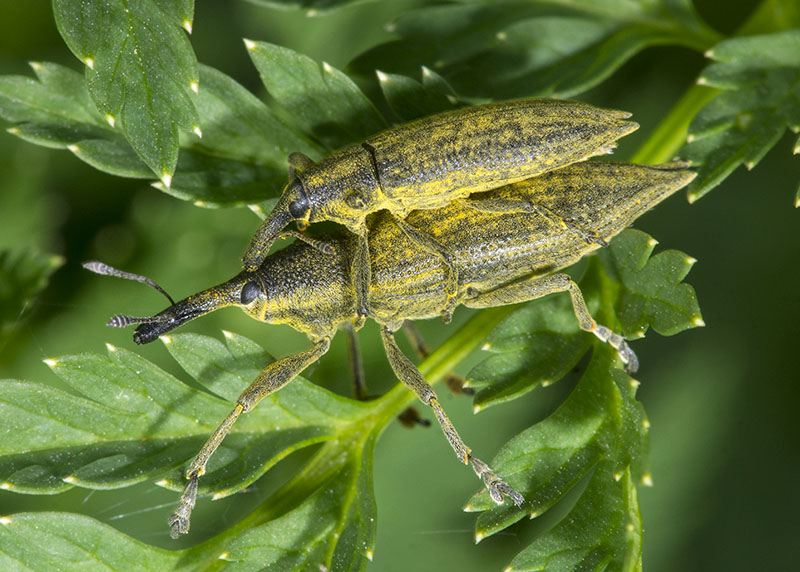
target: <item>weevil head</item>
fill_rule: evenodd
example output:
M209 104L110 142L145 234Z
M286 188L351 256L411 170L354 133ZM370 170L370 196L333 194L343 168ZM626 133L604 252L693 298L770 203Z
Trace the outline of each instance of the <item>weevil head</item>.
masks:
M254 318L263 320L266 312L267 297L265 288L257 272L245 271L228 281L178 301L153 317L135 320L143 322L136 328L133 338L136 343L141 344L149 343L166 333L193 319L223 307L238 306ZM126 316L116 316L108 324L121 326L129 323Z

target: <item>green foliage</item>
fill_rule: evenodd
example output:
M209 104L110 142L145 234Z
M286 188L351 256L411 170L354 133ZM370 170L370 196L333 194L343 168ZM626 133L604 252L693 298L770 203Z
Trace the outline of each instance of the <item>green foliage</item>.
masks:
M581 0L569 3L504 1L495 3L484 0L428 7L407 13L391 25L399 38L373 48L354 60L352 67L357 73L370 74L375 69L410 75L417 73L421 64L429 66L448 80L459 94L472 98L493 98L500 99L535 95L569 97L593 87L605 79L636 53L649 46L665 44L676 44L702 48L711 45L717 37L697 16L688 0L660 0L644 2L630 2Z
M50 276L65 262L60 256L35 254L31 252L14 252L3 249L0 253L0 349L6 344L15 331L23 322L27 316L26 310L34 297L47 286Z
M169 180L174 172L178 156L178 129L190 132L200 125L192 100L199 84L196 57L182 28L191 31L195 0L181 0L169 2L154 0L118 0L101 4L76 0L53 0L53 9L59 31L72 52L86 67L86 84L95 107L111 126L120 130L141 159L160 178Z
M734 169L743 164L749 169L753 169L789 128L797 132L800 128L800 28L763 35L725 40L706 53L714 62L703 71L697 82L723 91L696 115L690 126L690 142L685 151L687 157L699 166L698 176L689 189L690 201L701 197L727 177ZM800 137L794 145L794 154L800 152Z
M264 100L221 71L198 63L184 30L191 28L193 1L106 2L105 12L91 2L53 0L59 32L86 69L84 75L56 63L32 63L35 77L0 76L0 116L13 123L9 132L35 144L68 151L95 168L120 177L161 180L153 185L170 195L205 206L270 205L286 178L286 156L296 150L317 158L338 147L354 143L396 121L405 121L473 100L544 95L575 96L605 81L634 55L650 45L680 46L709 54L714 61L701 75L703 83L718 90L682 100L654 133L671 133L657 153L691 158L700 169L689 196L701 197L743 163L752 169L787 129L800 126L800 31L771 29L758 36L725 39L703 23L688 0L540 2L461 2L410 10L390 26L396 38L360 53L344 71L285 47L257 40L244 44L268 94ZM478 540L507 530L527 516L558 515L551 529L515 547L509 570L640 569L643 538L636 484L650 481L647 468L648 420L635 395L637 382L621 371L614 350L578 329L566 294L528 304L479 312L459 328L419 367L429 380L436 381L483 343L490 354L469 373L477 410L504 403L582 370L574 390L552 414L507 441L491 465L528 499L522 507L494 506L483 490L469 501L468 510L479 511L475 533ZM201 502L241 492L294 451L307 450L297 471L244 519L197 546L169 552L135 540L95 520L70 513L20 513L0 518L0 564L3 569L153 569L202 569L226 563L243 568L363 570L375 549L377 517L371 465L378 435L414 398L405 388L395 388L374 401L358 403L299 378L241 418L201 478ZM182 469L232 406L231 402L271 358L261 347L240 335L226 333L223 341L192 334L171 335L165 347L192 380L188 385L135 353L109 345L108 355L82 354L47 361L67 390L31 381L5 380L0 386L0 487L20 493L55 494L74 488L113 489L151 480L176 492L183 487ZM642 232L626 231L588 265L580 283L597 321L634 338L650 328L668 336L703 323L693 289L682 282L694 260L672 249L651 257L655 242ZM53 259L4 255L1 266L12 293L3 296L2 336L7 336L20 311L58 265ZM350 4L347 0L253 0L254 4L322 10ZM691 143L684 147L683 134L691 120Z

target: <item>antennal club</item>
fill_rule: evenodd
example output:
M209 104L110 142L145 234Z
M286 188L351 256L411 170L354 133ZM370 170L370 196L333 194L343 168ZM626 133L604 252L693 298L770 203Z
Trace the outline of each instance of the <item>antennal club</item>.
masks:
M125 279L132 280L145 284L153 288L165 296L174 307L175 303L171 296L154 281L145 276L124 271L117 269L99 261L89 261L82 264L83 268L100 275L112 276ZM135 323L151 323L162 322L168 320L169 316L138 317L120 314L114 316L108 321L106 325L111 327L122 328Z
M175 302L169 294L154 281L148 277L120 270L99 261L87 261L82 266L86 269L100 275L112 276L135 281L145 284L153 288L165 296L173 306Z

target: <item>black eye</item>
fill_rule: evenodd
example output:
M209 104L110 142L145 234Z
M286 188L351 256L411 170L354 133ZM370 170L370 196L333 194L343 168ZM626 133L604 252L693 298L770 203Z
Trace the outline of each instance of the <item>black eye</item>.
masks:
M259 284L253 281L251 281L246 283L243 287L241 291L241 303L244 305L250 304L254 300L257 298L261 291Z
M289 211L292 217L296 219L301 219L305 217L305 215L309 208L309 205L307 199L303 199L297 200L290 202L289 207Z

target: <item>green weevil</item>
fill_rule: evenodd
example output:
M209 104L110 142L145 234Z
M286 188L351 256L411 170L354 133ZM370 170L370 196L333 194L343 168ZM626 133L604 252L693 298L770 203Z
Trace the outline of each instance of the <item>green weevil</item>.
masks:
M606 241L631 224L634 219L693 179L694 175L683 163L649 166L584 161L488 192L481 197L490 208L477 210L456 202L438 209L413 211L406 222L426 229L452 252L452 263L458 267L457 302L471 308L485 308L523 302L558 292L568 292L580 327L615 348L626 369L632 373L639 366L635 355L624 339L592 318L577 284L566 274L556 272L601 246L601 242L586 242L587 231ZM172 537L188 532L200 478L208 461L238 417L255 406L261 399L279 390L328 351L332 338L339 328L351 328L360 322L356 294L350 272L351 255L358 239L348 232L325 238L335 246L335 255L328 254L300 240L268 256L257 270L243 271L229 281L185 298L152 317L113 316L108 325L119 327L141 322L133 333L136 344L148 343L188 321L224 306L238 306L256 320L287 324L309 336L312 348L269 363L238 398L235 406L190 464L185 475L189 482L170 521ZM436 317L448 303L447 266L439 257L411 241L392 214L384 211L370 218L368 231L371 273L367 302L371 317L380 324L383 344L393 371L432 411L461 462L470 465L498 504L508 497L519 506L525 499L469 450L444 412L436 394L413 363L400 351L393 334L405 321ZM91 271L148 281L144 277L122 273L99 263L86 263ZM507 201L513 201L517 212L498 214L491 207L503 210Z
M411 224L404 219L414 210L438 208L458 199L533 177L542 173L598 155L611 152L616 140L638 128L637 124L626 120L630 113L603 109L572 101L545 99L526 99L463 108L423 118L385 130L358 144L340 150L317 163L302 154L294 153L289 158L289 181L275 207L259 227L243 257L243 269L252 271L259 267L272 243L292 219L304 225L321 221L341 223L360 238L353 254L352 276L356 287L359 312L363 317L369 313L366 303L370 269L366 217L380 210L391 211L405 234L419 246L441 257L449 271L445 279L446 290L452 300L443 311L446 318L454 307L458 280L458 265L453 263L450 249L432 236L430 229ZM324 244L309 242L324 249ZM466 204L477 204L474 199Z

